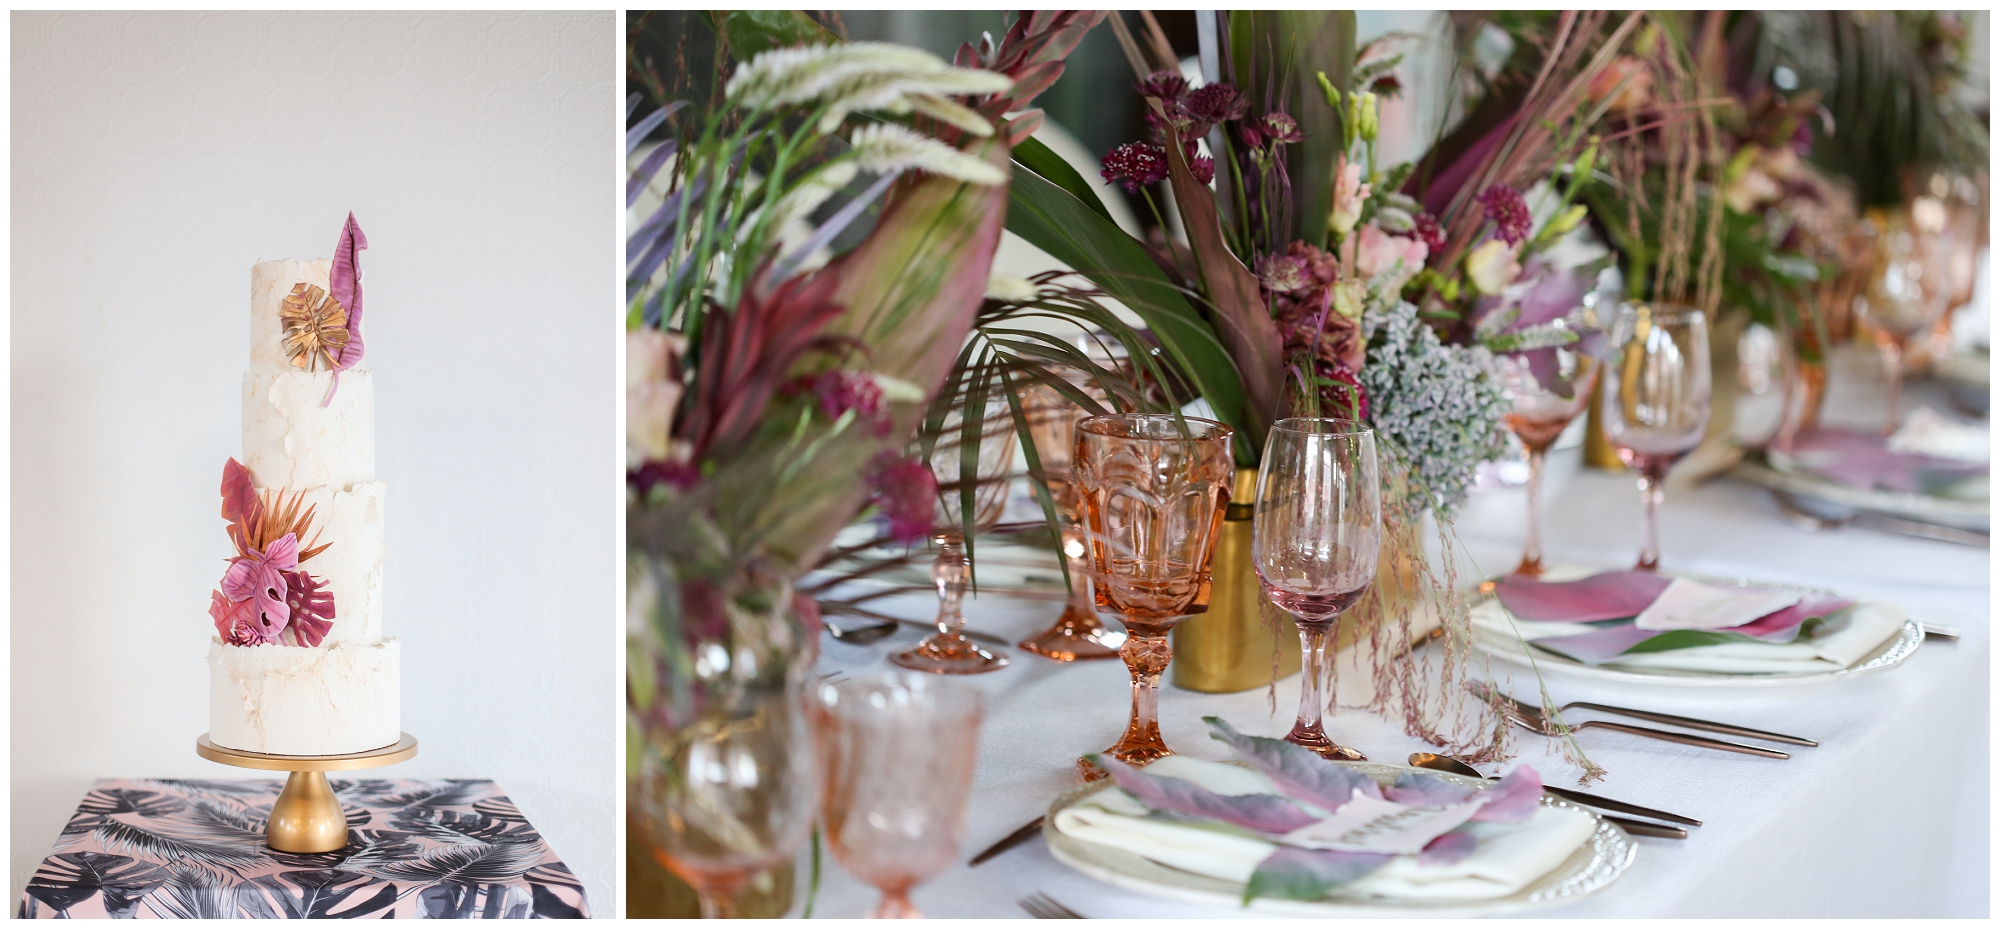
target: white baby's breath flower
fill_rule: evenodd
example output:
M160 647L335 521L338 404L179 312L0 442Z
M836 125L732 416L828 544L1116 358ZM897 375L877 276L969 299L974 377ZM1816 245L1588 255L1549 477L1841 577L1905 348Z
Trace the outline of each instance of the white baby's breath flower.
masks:
M986 298L1006 303L1023 304L1036 300L1039 296L1038 288L1031 281L1017 276L995 273L989 279L985 293Z
M1006 180L1005 174L993 165L959 151L935 139L919 134L899 124L881 123L861 127L855 130L850 139L856 164L878 175L910 170L917 170L984 186L998 185Z

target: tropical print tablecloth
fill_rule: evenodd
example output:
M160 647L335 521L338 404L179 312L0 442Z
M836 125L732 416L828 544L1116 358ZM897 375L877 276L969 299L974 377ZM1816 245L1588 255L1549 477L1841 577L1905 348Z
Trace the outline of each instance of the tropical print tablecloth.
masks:
M27 886L16 916L34 918L575 918L589 915L581 884L508 798L490 780L388 779L330 780L349 820L349 844L336 852L316 854L281 853L264 845L265 820L284 783L279 780L104 779L96 782Z

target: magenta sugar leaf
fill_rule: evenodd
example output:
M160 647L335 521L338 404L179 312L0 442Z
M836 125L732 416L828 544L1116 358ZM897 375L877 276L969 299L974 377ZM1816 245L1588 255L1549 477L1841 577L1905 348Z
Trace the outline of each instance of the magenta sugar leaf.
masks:
M1428 843L1417 857L1420 864L1428 866L1447 866L1463 861L1475 851L1477 846L1477 839L1469 833L1453 831L1438 836Z
M1362 773L1327 760L1302 747L1283 740L1241 734L1219 717L1203 717L1212 729L1211 737L1230 746L1240 759L1270 778L1280 793L1293 799L1313 804L1331 813L1347 802L1356 791L1373 798L1382 799L1381 790L1373 779Z
M1543 785L1539 774L1531 767L1524 765L1517 768L1504 777L1494 786L1484 791L1486 801L1472 817L1470 821L1511 824L1524 822L1531 817L1539 806L1543 793Z
M1497 597L1510 614L1522 620L1546 622L1586 622L1633 617L1653 603L1672 581L1668 578L1648 571L1629 570L1603 573L1572 582L1543 582L1516 574L1501 578L1497 583Z
M1478 792L1477 788L1456 784L1430 774L1416 773L1406 773L1398 776L1394 784L1382 791L1385 799L1408 806L1426 807L1447 806L1461 802Z
M326 582L313 578L304 571L286 571L281 572L286 582L286 598L290 611L290 623L282 638L284 644L311 647L318 646L331 630L335 616L335 604L334 597Z
M1281 846L1258 865L1244 889L1243 903L1258 897L1274 897L1299 900L1319 900L1335 888L1361 878L1377 870L1395 856L1387 854L1305 849Z
M1215 820L1273 835L1281 835L1311 824L1317 820L1281 797L1268 794L1230 795L1218 794L1184 779L1151 775L1107 756L1093 754L1089 759L1109 772L1115 784L1152 810Z
M338 370L348 370L361 360L365 352L362 334L362 294L359 253L368 247L367 240L351 212L345 223L334 257L330 277L330 294L346 312L348 339L336 358Z
M232 601L219 591L212 591L210 612L220 638L228 644L240 646L254 644L251 631L256 623L256 603L248 598L241 601Z

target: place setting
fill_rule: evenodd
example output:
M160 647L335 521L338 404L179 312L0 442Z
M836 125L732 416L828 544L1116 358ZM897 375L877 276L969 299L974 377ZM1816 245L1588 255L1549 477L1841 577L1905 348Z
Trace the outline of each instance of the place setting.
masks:
M788 25L811 39L729 42L730 76L703 102L693 82L633 91L629 339L653 360L627 407L666 395L628 455L629 785L638 856L693 903L649 916L952 917L1682 915L1712 883L1744 914L1763 914L1747 874L1703 871L1755 851L1750 839L1851 799L1825 775L1885 738L1878 725L1820 711L1876 697L1884 705L1978 684L1909 670L1963 666L1946 626L1972 595L1842 572L1923 541L1842 534L1823 569L1735 544L1787 518L1702 481L1752 471L1984 508L1970 414L1903 405L1902 384L1948 327L1982 176L1962 165L1905 164L1909 188L1857 204L1855 179L1808 160L1832 106L1790 66L1732 65L1738 49L1784 50L1776 14L1576 11L1447 23L1506 67L1463 60L1475 122L1421 127L1401 95L1454 84L1413 61L1405 33L1370 34L1351 11L1030 11L942 57L802 13ZM1858 442L1819 416L1835 351L1882 354L1892 429ZM1091 107L1130 118L1061 123L1056 81L1079 59L1104 76ZM1603 536L1637 490L1634 547L1578 549L1578 521ZM1509 452L1519 452L1525 507L1486 495ZM1841 526L1870 523L1813 508L1836 497L1793 483L1782 498ZM1779 406L1769 438L1743 440L1757 403ZM1867 385L1836 374L1840 404ZM1108 59L1082 40L1109 31Z

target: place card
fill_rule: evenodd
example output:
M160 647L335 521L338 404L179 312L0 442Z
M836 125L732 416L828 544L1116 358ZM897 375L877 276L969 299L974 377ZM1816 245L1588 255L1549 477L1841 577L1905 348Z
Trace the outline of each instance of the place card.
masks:
M1675 578L1654 602L1638 614L1635 625L1637 629L1658 631L1687 629L1712 630L1740 626L1796 604L1799 599L1797 594L1762 589L1717 587L1684 578Z
M1312 849L1411 855L1419 853L1434 839L1466 822L1483 804L1484 800L1476 796L1471 801L1440 807L1415 807L1367 796L1358 791L1330 817L1286 834L1279 839L1285 844Z

